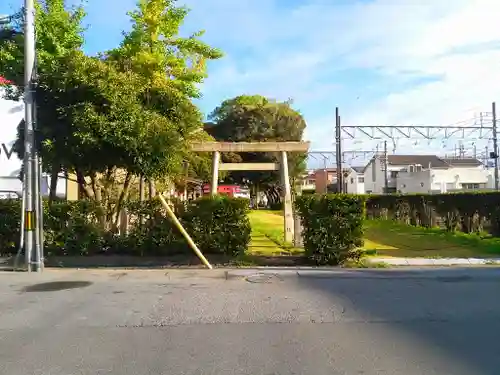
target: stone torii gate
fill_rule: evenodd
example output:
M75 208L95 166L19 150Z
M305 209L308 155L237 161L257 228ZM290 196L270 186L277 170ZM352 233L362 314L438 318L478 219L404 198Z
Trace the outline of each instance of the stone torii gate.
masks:
M198 142L192 144L192 150L196 152L213 152L211 195L217 194L218 188L219 171L275 171L279 170L281 173L281 178L283 189L282 195L284 204L284 238L286 242L292 242L294 238L294 219L292 206L290 181L289 177L287 152L308 152L310 143L308 142ZM280 163L220 163L220 152L232 152L236 153L253 152L275 152L280 153Z

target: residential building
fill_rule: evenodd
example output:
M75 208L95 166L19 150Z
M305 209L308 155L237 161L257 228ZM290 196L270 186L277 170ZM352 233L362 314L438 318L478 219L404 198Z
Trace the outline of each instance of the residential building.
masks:
M350 168L351 170L346 178L345 177L344 183L346 187L345 191L348 193L357 194L365 194L364 170L364 166L355 166Z
M308 170L302 177L301 181L300 182L300 188L302 192L313 192L316 190L315 171L313 170Z
M363 167L345 167L343 170L343 178L344 192L352 194L364 194L365 190L364 181ZM315 170L315 184L317 193L324 193L328 191L337 191L337 168L327 168L325 169L319 169Z
M416 193L437 193L470 190L490 189L491 181L491 173L479 160L472 158L441 158L435 155L387 155L387 192ZM379 155L372 158L365 168L364 174L365 180L365 189L367 193L383 193L385 189L385 164L383 158Z

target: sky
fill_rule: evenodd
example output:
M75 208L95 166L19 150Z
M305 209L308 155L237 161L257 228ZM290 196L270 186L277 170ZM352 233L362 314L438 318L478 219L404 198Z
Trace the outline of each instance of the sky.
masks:
M259 94L282 100L293 99L293 106L303 114L307 123L305 138L311 141L311 150L334 150L335 107L339 107L343 126L386 125L397 126L420 125L478 124L480 113L491 111L491 102L500 100L500 0L218 0L186 0L178 2L192 8L182 31L186 33L201 29L205 30L204 40L225 52L224 58L209 64L208 78L202 86L203 98L197 102L206 115L223 100L242 94ZM126 12L134 8L136 0L87 0L86 51L91 54L116 46L131 25ZM478 141L476 133L453 139L425 141L415 139L390 141L389 152L451 153L461 141L468 153L475 145L478 154L483 151L488 141ZM379 140L374 141L356 131L354 140L345 139L344 150L372 150L381 145ZM0 6L0 14L10 13L19 4L20 0L3 0Z

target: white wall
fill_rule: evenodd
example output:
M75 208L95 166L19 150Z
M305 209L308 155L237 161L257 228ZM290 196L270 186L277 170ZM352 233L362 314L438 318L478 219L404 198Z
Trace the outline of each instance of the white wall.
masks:
M479 184L478 189L488 188L488 184L491 179L489 176L490 172L484 168L480 167L453 167L446 169L425 169L421 171L412 173L408 172L400 172L397 179L397 189L404 193L421 193L440 192L444 193L449 191L464 190L462 184Z
M17 127L24 115L24 110L22 104L17 102L9 101L2 99L2 93L0 90L0 122L1 126L0 139L0 192L5 191L14 191L21 195L22 189L22 185L21 181L13 177L17 177L22 166L22 162L15 153L10 154L13 144L17 137ZM66 197L66 181L63 177L58 180L57 195L62 197ZM42 178L42 194L48 195L48 177Z
M453 184L453 189L462 189L461 183L474 184L488 184L488 178L489 172L487 169L480 167L481 168L471 167L453 167L446 170L433 170L433 180L436 182L444 182L448 184Z
M381 162L379 158L373 158L369 163L366 168L364 172L364 187L366 192L377 193L383 193L384 188L385 184L384 177L384 173L382 170L382 166Z
M360 174L353 170L352 169L348 176L344 180L347 188L345 192L352 194L364 194L365 192L365 184L363 180L365 178L364 174Z
M380 194L384 192L385 186L385 179L383 167L382 162L379 158L375 158L368 164L365 170L364 175L364 188L366 192L376 193ZM388 165L388 188L396 187L397 183L396 179L390 177L392 171L400 171L409 166Z
M416 172L399 172L397 179L396 186L398 192L405 193L430 193L433 189L431 174L432 170L424 170Z

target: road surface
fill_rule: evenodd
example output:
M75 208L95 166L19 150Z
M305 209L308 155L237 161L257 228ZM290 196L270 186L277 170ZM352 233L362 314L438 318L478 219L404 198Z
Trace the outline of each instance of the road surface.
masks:
M416 271L386 270L370 270L338 272L333 274L306 272L257 275L211 271L106 271L47 271L42 275L0 273L0 374L19 375L141 374L202 375L289 375L294 374L329 375L378 375L382 374L415 375L499 375L500 368L500 268Z

